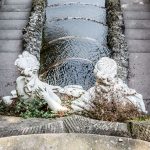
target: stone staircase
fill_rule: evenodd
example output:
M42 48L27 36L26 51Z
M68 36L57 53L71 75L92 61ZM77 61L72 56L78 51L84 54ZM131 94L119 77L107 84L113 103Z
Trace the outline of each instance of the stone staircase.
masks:
M140 93L144 95L143 96L147 105L149 111L150 113L150 1L148 0L121 0L121 2L123 13L125 25L125 33L128 47L129 55L129 86L135 89Z
M18 75L18 73L16 67L14 66L14 62L17 57L22 51L22 30L26 25L27 24L31 9L32 4L32 0L1 0L0 13L0 96L10 95L11 89L12 91L15 87L15 81Z

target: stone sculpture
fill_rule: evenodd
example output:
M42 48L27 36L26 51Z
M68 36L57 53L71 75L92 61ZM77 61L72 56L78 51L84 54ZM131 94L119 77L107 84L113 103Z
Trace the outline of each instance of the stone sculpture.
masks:
M125 104L129 102L134 104L139 110L146 113L146 111L144 103L142 97L142 95L138 94L135 90L131 89L125 84L123 83L121 79L117 78L117 65L115 61L107 57L104 57L98 61L95 67L94 72L94 73L96 77L96 85L88 90L89 91L85 91L81 86L75 85L70 85L63 88L62 88L58 86L53 86L43 82L39 79L38 74L39 69L40 65L39 62L35 56L26 51L24 51L17 59L14 64L19 68L17 69L21 72L21 76L17 78L16 83L17 83L16 90L15 90L11 92L12 96L9 96L3 97L3 101L8 104L11 104L14 98L17 98L25 100L33 100L36 98L44 99L48 104L51 110L55 112L59 112L70 111L67 107L62 105L61 100L61 95L66 95L71 96L71 97L76 100L73 101L71 106L74 111L82 111L83 108L88 109L90 109L90 103L94 100L97 95L100 95L102 99L110 101L115 99L116 101L120 101Z
M90 106L91 101L100 96L102 100L107 100L108 102L114 100L120 102L125 105L126 104L131 103L141 111L145 113L147 113L143 99L141 94L138 93L134 90L129 88L121 79L117 78L117 65L115 61L107 57L104 57L98 61L95 67L94 72L94 73L96 77L96 83L95 87L93 87L88 91L84 94L78 99L73 102L72 107L77 111L82 110L83 108L87 109L90 108L91 104Z
M13 96L9 96L3 97L3 101L7 104L11 104L14 98L17 98L25 100L33 100L36 98L38 98L46 100L51 110L55 111L54 112L62 111L66 111L69 110L65 107L61 105L61 101L60 98L54 93L65 94L66 94L70 96L77 97L82 96L80 95L84 93L84 90L79 86L67 86L63 88L62 88L58 86L53 86L43 82L38 78L38 73L40 65L39 62L35 56L26 51L24 51L17 59L15 62L15 64L18 68L21 74L21 76L17 78L16 82L17 86L16 87L16 91L11 92Z

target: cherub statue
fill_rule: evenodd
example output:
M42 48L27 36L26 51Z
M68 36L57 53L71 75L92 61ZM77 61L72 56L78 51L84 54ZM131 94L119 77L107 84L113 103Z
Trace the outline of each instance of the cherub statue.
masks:
M69 111L68 107L63 106L61 100L61 94L65 94L69 96L71 96L75 99L72 103L71 107L74 111L78 111L83 109L82 108L90 109L90 103L94 100L97 95L99 95L104 99L108 101L111 101L115 99L115 100L120 101L125 104L129 102L133 103L140 111L147 112L142 98L142 95L138 94L135 90L131 89L125 84L123 82L121 79L117 78L117 65L115 61L107 57L104 57L100 59L97 63L95 67L94 71L96 78L96 85L88 90L89 91L85 91L81 86L77 85L70 85L63 88L62 88L58 86L53 86L41 81L38 77L38 73L40 65L39 62L35 56L26 51L24 51L21 56L20 54L15 62L16 67L17 66L19 71L21 72L21 76L17 77L16 84L17 84L16 89L11 92L12 95L3 97L2 99L5 103L10 104L12 103L13 99L18 97L19 99L28 100L33 100L36 98L44 99L48 104L48 105L52 111L57 112L62 112Z
M16 95L14 94L13 96L8 97L3 97L3 100L7 103L11 103L13 97L14 98L16 96L19 98L25 100L32 100L36 98L38 98L46 100L51 110L55 111L54 112L61 111L65 111L69 110L65 107L61 105L61 101L60 99L54 92L60 88L60 87L48 85L48 84L43 82L39 80L38 75L38 73L40 65L36 57L35 56L30 54L30 53L26 51L21 54L23 55L19 55L17 60L15 61L15 65L17 66L19 71L21 72L21 76L18 77L16 81ZM15 93L15 91L13 92Z
M117 77L117 65L115 61L114 60L107 57L102 57L97 63L94 70L94 73L96 77L96 85L89 90L78 99L74 101L73 100L72 106L76 111L80 111L83 109L81 108L89 109L91 105L91 103L96 97L100 96L102 100L107 100L108 102L114 100L115 100L122 103L122 104L126 104L131 103L141 111L147 113L143 99L141 94L138 93L134 90L129 88L122 80Z

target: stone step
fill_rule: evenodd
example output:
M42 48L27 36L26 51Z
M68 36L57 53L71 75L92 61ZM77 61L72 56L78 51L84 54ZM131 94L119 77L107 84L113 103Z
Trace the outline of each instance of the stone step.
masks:
M0 15L0 20L27 20L25 19L29 18L30 14L30 12L1 12Z
M3 96L10 95L11 90L15 89L15 83L17 76L18 78L19 72L17 70L17 68L14 64L15 61L18 56L19 53L5 53L1 52L0 55L0 96Z
M127 40L128 50L129 52L134 53L150 53L150 40Z
M124 19L129 20L150 20L150 12L136 11L124 11L123 15L124 17Z
M0 12L30 12L31 8L30 6L22 5L3 5L0 10Z
M22 40L0 40L0 53L3 52L16 52L20 53L22 49Z
M32 1L33 0L5 0L4 4L7 5L30 5L31 7Z
M150 29L150 20L125 20L125 28L128 29ZM149 14L150 16L150 13Z
M22 39L22 34L23 36L22 31L23 30L0 30L0 40L18 40Z
M15 61L19 54L18 52L14 53L10 53L12 52L8 53L2 52L0 54L0 70L4 70L7 69L8 70L9 69L16 68L14 64Z
M129 56L129 87L136 89L137 91L138 92L142 94L144 99L150 99L150 53L130 53Z
M150 114L150 99L144 99L144 102L146 106L146 110L148 111L148 114Z
M4 1L6 0L0 0L0 8L3 4L4 6Z
M127 11L137 11L150 12L150 4L143 4L145 5L141 4L129 4L125 5L122 5L122 10Z
M145 4L150 3L150 1L148 0L121 0L121 2L120 0L121 4L127 4L140 3L144 3Z
M0 68L0 96L3 97L1 96L6 96L10 95L10 92L15 89L16 84L15 82L18 76L19 76L19 71L18 73L17 68L15 68L15 66L10 69L8 69L2 70ZM9 60L11 57L10 55L10 57Z
M150 40L150 29L126 29L125 32L125 36L128 38L126 39L139 40Z
M0 30L21 30L27 25L28 21L26 20L0 20Z

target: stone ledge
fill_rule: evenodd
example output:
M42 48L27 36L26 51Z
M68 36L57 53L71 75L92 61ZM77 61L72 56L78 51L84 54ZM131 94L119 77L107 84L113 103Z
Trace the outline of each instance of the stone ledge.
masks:
M128 130L127 124L123 123L101 121L87 118L80 116L75 115L71 116L62 118L49 120L50 119L38 119L34 118L30 119L25 119L14 117L5 117L1 116L0 119L0 137L5 137L17 135L21 135L45 133L77 133L92 134L96 134L113 136L126 137L130 137L130 133Z
M144 140L150 142L150 120L148 121L141 121L137 122L139 121L131 122L130 121L131 133L133 138Z
M29 150L40 150L42 149L47 150L51 149L52 150L70 150L71 147L71 150L83 150L81 149L87 150L91 149L98 150L100 149L105 150L125 150L129 149L136 150L149 150L150 148L150 143L139 140L135 140L128 138L123 138L106 136L96 135L86 134L88 135L82 134L45 134L41 135L30 135L13 137L1 138L0 141L0 149L3 150L7 149L8 150L20 150L24 149Z

